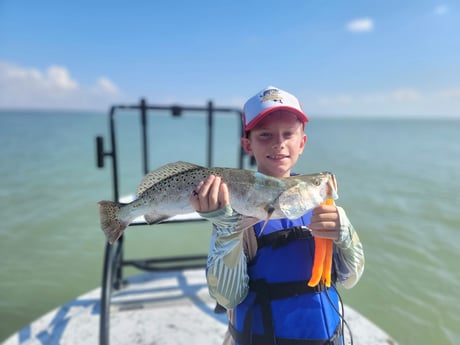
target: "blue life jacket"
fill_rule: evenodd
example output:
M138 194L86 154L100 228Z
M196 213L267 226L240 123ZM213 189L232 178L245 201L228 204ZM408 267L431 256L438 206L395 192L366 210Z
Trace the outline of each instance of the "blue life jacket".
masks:
M262 344L305 345L340 344L340 317L338 313L338 295L335 288L326 289L323 283L314 288L308 287L307 283L311 276L314 254L314 240L309 231L304 228L310 223L311 211L297 220L282 219L269 221L264 229L262 236L259 236L263 222L256 224L254 230L258 239L258 249L256 255L248 264L248 274L250 278L250 292L243 302L234 308L234 324L229 324L229 329L237 345Z

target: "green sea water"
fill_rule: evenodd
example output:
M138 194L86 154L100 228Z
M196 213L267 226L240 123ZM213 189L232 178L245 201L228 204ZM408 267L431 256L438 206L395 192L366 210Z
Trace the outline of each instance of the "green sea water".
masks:
M296 168L296 172L309 173L327 170L335 172L339 185L339 205L343 206L359 234L365 248L366 270L359 284L351 290L340 290L344 301L359 311L386 331L401 344L457 344L460 337L460 204L460 120L444 119L395 119L321 118L312 115L306 131L308 136L307 147ZM113 198L110 168L96 169L94 136L103 135L107 140L108 123L107 114L76 112L0 111L0 337L1 341L44 313L77 296L100 285L105 238L98 227L97 200ZM183 160L206 165L205 122L201 116L191 114L179 119L161 115L150 119L150 164L152 169L167 162ZM160 226L130 228L126 238L127 255L133 257L164 256L185 253L207 253L210 229L206 226L186 228ZM142 176L138 119L133 114L123 114L118 121L121 195L133 193ZM225 116L216 121L214 166L236 166L239 140L239 119Z

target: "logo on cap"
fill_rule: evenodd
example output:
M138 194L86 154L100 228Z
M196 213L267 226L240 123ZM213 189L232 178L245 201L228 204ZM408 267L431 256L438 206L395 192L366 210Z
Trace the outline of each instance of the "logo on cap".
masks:
M265 90L264 91L261 95L260 94L261 102L271 101L276 102L283 103L283 98L280 93L280 90L274 88Z

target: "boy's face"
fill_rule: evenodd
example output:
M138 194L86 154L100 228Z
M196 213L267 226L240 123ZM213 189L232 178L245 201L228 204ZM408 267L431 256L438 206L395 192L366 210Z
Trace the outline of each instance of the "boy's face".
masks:
M303 125L298 119L296 115L286 111L276 111L264 118L249 134L248 138L242 138L241 143L244 150L257 161L258 171L264 174L275 177L286 177L290 175L291 169L297 161L305 146L307 138L303 130Z

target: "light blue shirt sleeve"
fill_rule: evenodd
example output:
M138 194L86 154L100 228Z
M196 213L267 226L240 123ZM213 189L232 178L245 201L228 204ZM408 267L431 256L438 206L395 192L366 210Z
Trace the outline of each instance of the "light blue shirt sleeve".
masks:
M232 309L242 301L248 293L248 286L249 278L247 274L247 259L243 249L243 230L236 230L236 224L241 219L241 215L233 211L230 205L225 206L225 207L215 211L206 213L200 213L201 216L211 221L214 229L211 240L206 270L206 277L210 295L221 305L228 309Z
M346 215L345 211L341 207L337 207L339 215L341 227L341 233L340 238L336 241L334 243L337 249L334 256L334 260L338 282L347 289L352 288L358 282L362 275L364 270L365 260L363 247L360 241L357 233Z

